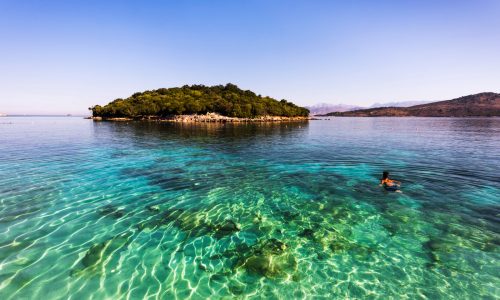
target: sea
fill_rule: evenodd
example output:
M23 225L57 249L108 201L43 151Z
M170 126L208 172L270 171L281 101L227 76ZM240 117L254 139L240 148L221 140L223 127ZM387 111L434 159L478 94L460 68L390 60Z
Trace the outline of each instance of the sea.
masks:
M0 299L376 299L500 299L500 118L333 118L291 123L196 123L98 122L77 117L1 117L0 122ZM402 183L399 192L387 191L379 185L383 170Z

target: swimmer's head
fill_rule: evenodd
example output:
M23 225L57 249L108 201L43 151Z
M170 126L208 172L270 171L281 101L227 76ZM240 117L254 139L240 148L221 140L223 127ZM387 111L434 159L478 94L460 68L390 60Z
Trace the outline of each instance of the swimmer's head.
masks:
M383 171L383 174L382 179L387 179L389 174L389 172L387 171Z

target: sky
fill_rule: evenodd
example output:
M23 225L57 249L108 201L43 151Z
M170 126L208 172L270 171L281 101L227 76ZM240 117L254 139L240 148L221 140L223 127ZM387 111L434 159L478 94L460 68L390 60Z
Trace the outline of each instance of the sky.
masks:
M365 106L378 102L421 100L445 100L480 92L500 92L500 0L477 0L309 1L250 0L122 1L46 1L0 0L0 113L19 114L87 114L90 106L107 103L117 98L125 98L138 91L192 84L216 85L231 82L242 88L278 99L286 99L300 105L312 105L318 103L340 103Z

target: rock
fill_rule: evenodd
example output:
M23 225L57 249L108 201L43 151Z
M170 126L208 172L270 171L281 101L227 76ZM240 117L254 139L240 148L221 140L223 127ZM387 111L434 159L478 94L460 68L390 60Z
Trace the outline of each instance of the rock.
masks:
M101 243L91 246L82 259L81 262L84 268L93 267L106 260L108 256L117 253L117 251L122 250L130 243L129 239L132 234L131 232L127 232L116 236L111 239Z
M342 241L333 241L329 246L330 250L335 253L336 252L340 252L348 250L350 248L350 244L341 242Z
M240 252L238 253L243 253L247 252L251 250L251 246L250 248L246 243L241 243L243 244L238 244L235 249L235 251Z
M295 282L297 282L301 280L301 275L298 273L296 273L292 276L292 280ZM303 298L305 297L301 297L299 298Z
M328 258L328 255L326 253L320 252L318 253L317 254L317 259L320 260L324 260Z
M149 205L151 206L147 206L146 209L151 212L159 212L160 210L160 209L159 205Z
M221 274L217 273L219 274L214 274L210 276L210 281L220 282L224 282L226 280L226 276L223 274Z
M199 263L198 266L199 269L205 271L209 270L208 269L208 268L205 264L201 263Z
M271 258L267 256L251 256L251 257L247 259L244 265L245 269L250 272L253 273L259 274L263 276L267 276L271 271Z
M240 230L239 226L233 221L231 220L227 220L223 223L215 226L215 232L214 237L218 239L222 238L226 236L231 235L236 232L240 231Z
M284 211L283 210L282 215L286 222L297 219L300 215L300 213L296 212Z
M231 293L236 296L240 295L244 293L245 286L242 284L234 280L230 282L228 288Z
M87 251L85 255L81 261L84 267L89 267L96 264L102 257L103 251L107 245L107 243L99 243L101 244L94 245Z
M224 263L232 264L233 272L240 267L243 267L247 272L270 278L274 278L278 277L282 278L295 273L298 265L296 258L290 253L286 251L287 247L285 243L274 238L271 239L260 241L257 244L250 247L246 243L238 244L235 248L227 250L221 254L216 254L209 258L214 259L220 259L225 258L228 260Z
M215 260L220 259L224 257L223 255L218 253L219 254L217 254L210 256L211 261L212 260Z
M284 277L288 274L292 274L296 272L297 265L297 261L291 253L286 253L287 245L277 239L271 238L252 247L250 252L246 255L244 257L242 265L249 273L257 274L269 278Z
M298 236L301 237L307 238L309 239L313 239L314 237L314 231L311 229L308 228L304 229L301 233L300 232Z
M253 223L256 224L262 223L263 219L262 215L261 215L259 211L257 214L256 212L254 219L253 218Z
M245 263L244 267L248 272L256 274L270 278L284 277L288 274L295 274L297 267L297 261L292 254L287 253L282 255L254 255L248 258Z
M265 241L260 250L261 251L266 254L273 254L278 255L276 254L281 254L285 251L287 247L286 244L274 238L272 238L266 241Z
M125 213L124 209L118 208L110 204L108 204L99 209L99 214L103 216L109 216L117 219L122 217Z

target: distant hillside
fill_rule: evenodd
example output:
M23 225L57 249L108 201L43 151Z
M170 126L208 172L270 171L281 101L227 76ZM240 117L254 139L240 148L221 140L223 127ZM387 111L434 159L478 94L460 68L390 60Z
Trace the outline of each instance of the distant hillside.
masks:
M306 106L305 108L309 109L311 115L322 115L333 112L342 112L358 110L373 108L386 107L407 107L422 104L430 103L430 101L405 101L401 102L376 103L369 107L365 107L345 104L334 104L322 103L310 106Z
M136 93L125 99L117 99L104 106L97 105L90 108L94 117L111 118L121 118L164 117L176 115L181 115L215 113L228 117L247 118L255 118L263 116L302 117L307 117L310 111L283 99L279 101L270 97L263 97L248 90L243 90L232 84L212 86L196 85L170 88L162 88L155 90Z
M389 107L408 107L418 105L431 103L433 101L403 101L401 102L396 102L380 103L376 103L370 106L369 108Z
M407 107L385 107L359 110L344 112L332 112L325 115L326 116L368 117L381 117L386 116L403 117L407 116L424 117L461 117L484 116L500 116L500 94L494 93L482 93L461 97L456 99L429 103Z
M318 115L325 114L331 112L341 112L362 109L362 107L350 105L340 104L335 104L321 103L314 105L310 106L306 106L307 109L309 109L311 115Z

